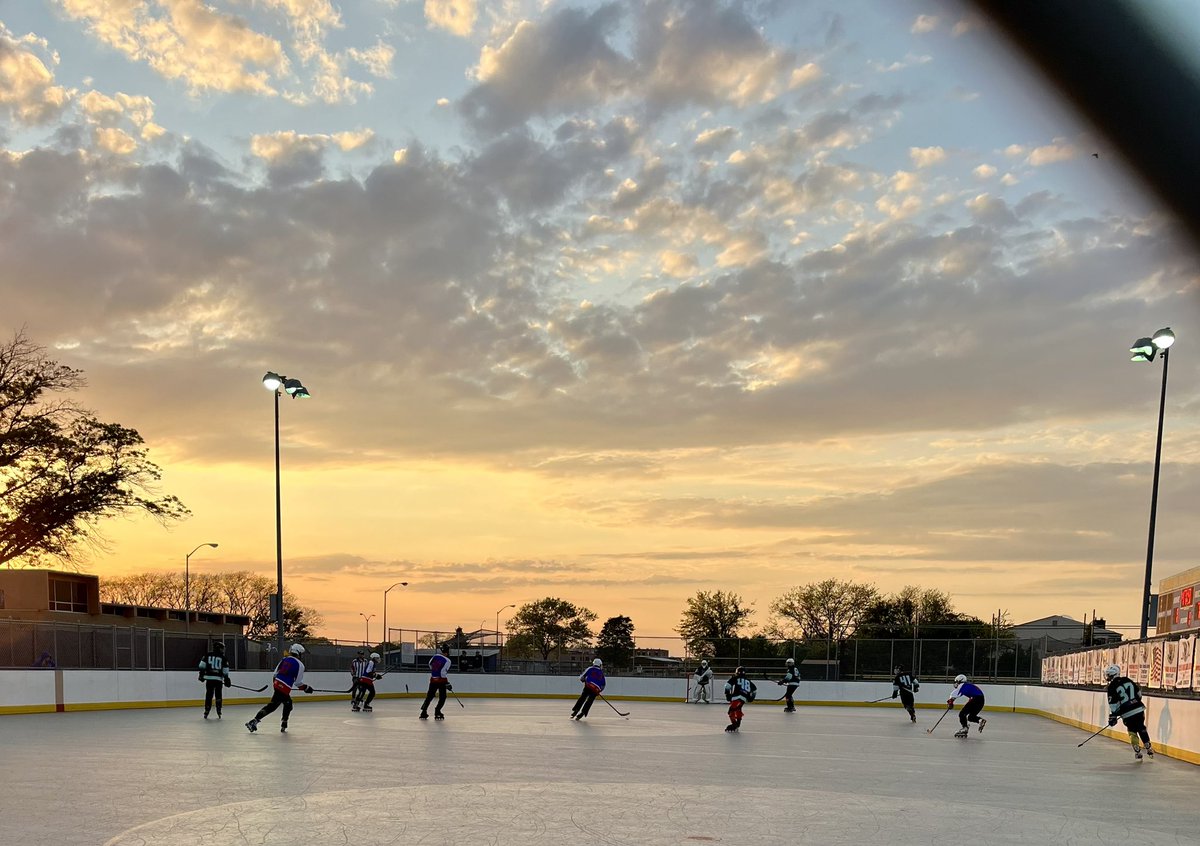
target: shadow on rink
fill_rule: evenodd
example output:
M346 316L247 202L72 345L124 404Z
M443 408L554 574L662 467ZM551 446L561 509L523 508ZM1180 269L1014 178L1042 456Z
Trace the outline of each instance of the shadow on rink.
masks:
M1129 746L1101 737L1077 749L1084 733L1041 718L986 710L987 730L958 741L956 714L927 734L940 712L921 711L915 726L899 708L802 708L794 715L764 704L750 707L740 734L725 733L724 706L621 702L631 720L598 708L582 723L568 719L570 701L466 699L466 709L448 709L445 722L419 721L414 700L377 700L374 714L352 713L347 705L300 700L284 735L274 714L252 736L243 725L255 708L229 705L222 721L202 720L198 708L11 716L0 719L5 764L0 770L0 810L6 843L22 846L211 846L326 844L597 844L639 846L706 843L753 844L1060 844L1197 843L1192 803L1200 787L1200 767L1163 758L1136 762Z

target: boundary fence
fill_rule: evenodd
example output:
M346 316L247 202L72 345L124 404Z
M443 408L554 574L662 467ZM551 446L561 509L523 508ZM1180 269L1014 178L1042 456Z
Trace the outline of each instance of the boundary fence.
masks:
M1040 682L1049 685L1079 687L1104 687L1103 669L1110 664L1117 664L1123 673L1143 688L1171 696L1200 697L1200 635L1176 635L1075 650L1064 654L1048 656L1042 660Z

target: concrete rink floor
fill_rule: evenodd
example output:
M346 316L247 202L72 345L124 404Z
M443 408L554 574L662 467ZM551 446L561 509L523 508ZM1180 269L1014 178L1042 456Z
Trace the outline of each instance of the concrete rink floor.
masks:
M659 846L696 843L783 844L1200 844L1195 804L1200 791L1200 767L1162 757L1136 762L1128 745L1100 737L1077 749L1085 733L1039 717L986 711L987 730L958 741L956 713L927 735L940 711L922 710L914 726L898 708L808 707L787 715L776 705L751 705L740 734L725 734L724 705L618 702L626 721L599 700L583 723L568 720L568 700L466 699L462 709L450 698L445 722L417 720L418 701L377 698L374 714L351 713L347 704L306 701L300 696L287 735L280 734L278 711L252 736L243 725L258 706L226 706L224 719L204 721L198 707L0 717L0 843L9 846L268 846L275 844L407 844Z

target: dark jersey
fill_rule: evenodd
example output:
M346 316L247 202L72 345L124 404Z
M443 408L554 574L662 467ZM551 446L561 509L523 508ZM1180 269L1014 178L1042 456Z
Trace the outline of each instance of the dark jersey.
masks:
M201 678L206 681L221 681L229 676L229 672L225 662L224 656L214 653L209 653L204 656L198 667Z
M798 686L800 683L800 674L798 668L792 666L786 668L784 676L779 681L780 684L791 686Z
M903 672L896 675L893 680L894 691L904 691L912 693L919 691L919 681L908 672Z
M1130 717L1144 713L1145 709L1140 696L1140 688L1137 683L1124 676L1117 676L1108 683L1106 690L1109 705L1110 715L1116 716L1120 718Z
M744 677L734 676L729 679L725 686L725 694L727 702L737 698L745 702L753 702L756 696L756 687L752 681Z

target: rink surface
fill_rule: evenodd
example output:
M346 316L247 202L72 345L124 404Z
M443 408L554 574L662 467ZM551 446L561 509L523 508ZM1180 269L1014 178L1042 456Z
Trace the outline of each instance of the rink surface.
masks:
M965 741L956 739L957 713L927 735L939 711L919 711L916 726L897 708L809 707L787 715L776 705L751 706L739 735L725 734L724 705L617 702L628 721L598 700L586 722L569 721L570 700L464 699L465 709L450 699L445 722L418 721L415 700L377 700L374 714L355 714L343 703L305 702L301 696L285 736L275 713L252 736L243 725L257 708L228 705L220 722L192 708L7 716L0 719L0 816L5 846L219 846L437 844L441 846L738 844L1073 844L1200 844L1194 805L1200 789L1200 767L1162 757L1136 762L1128 745L1100 737L1077 749L1087 734L1039 717L987 711L988 727Z

